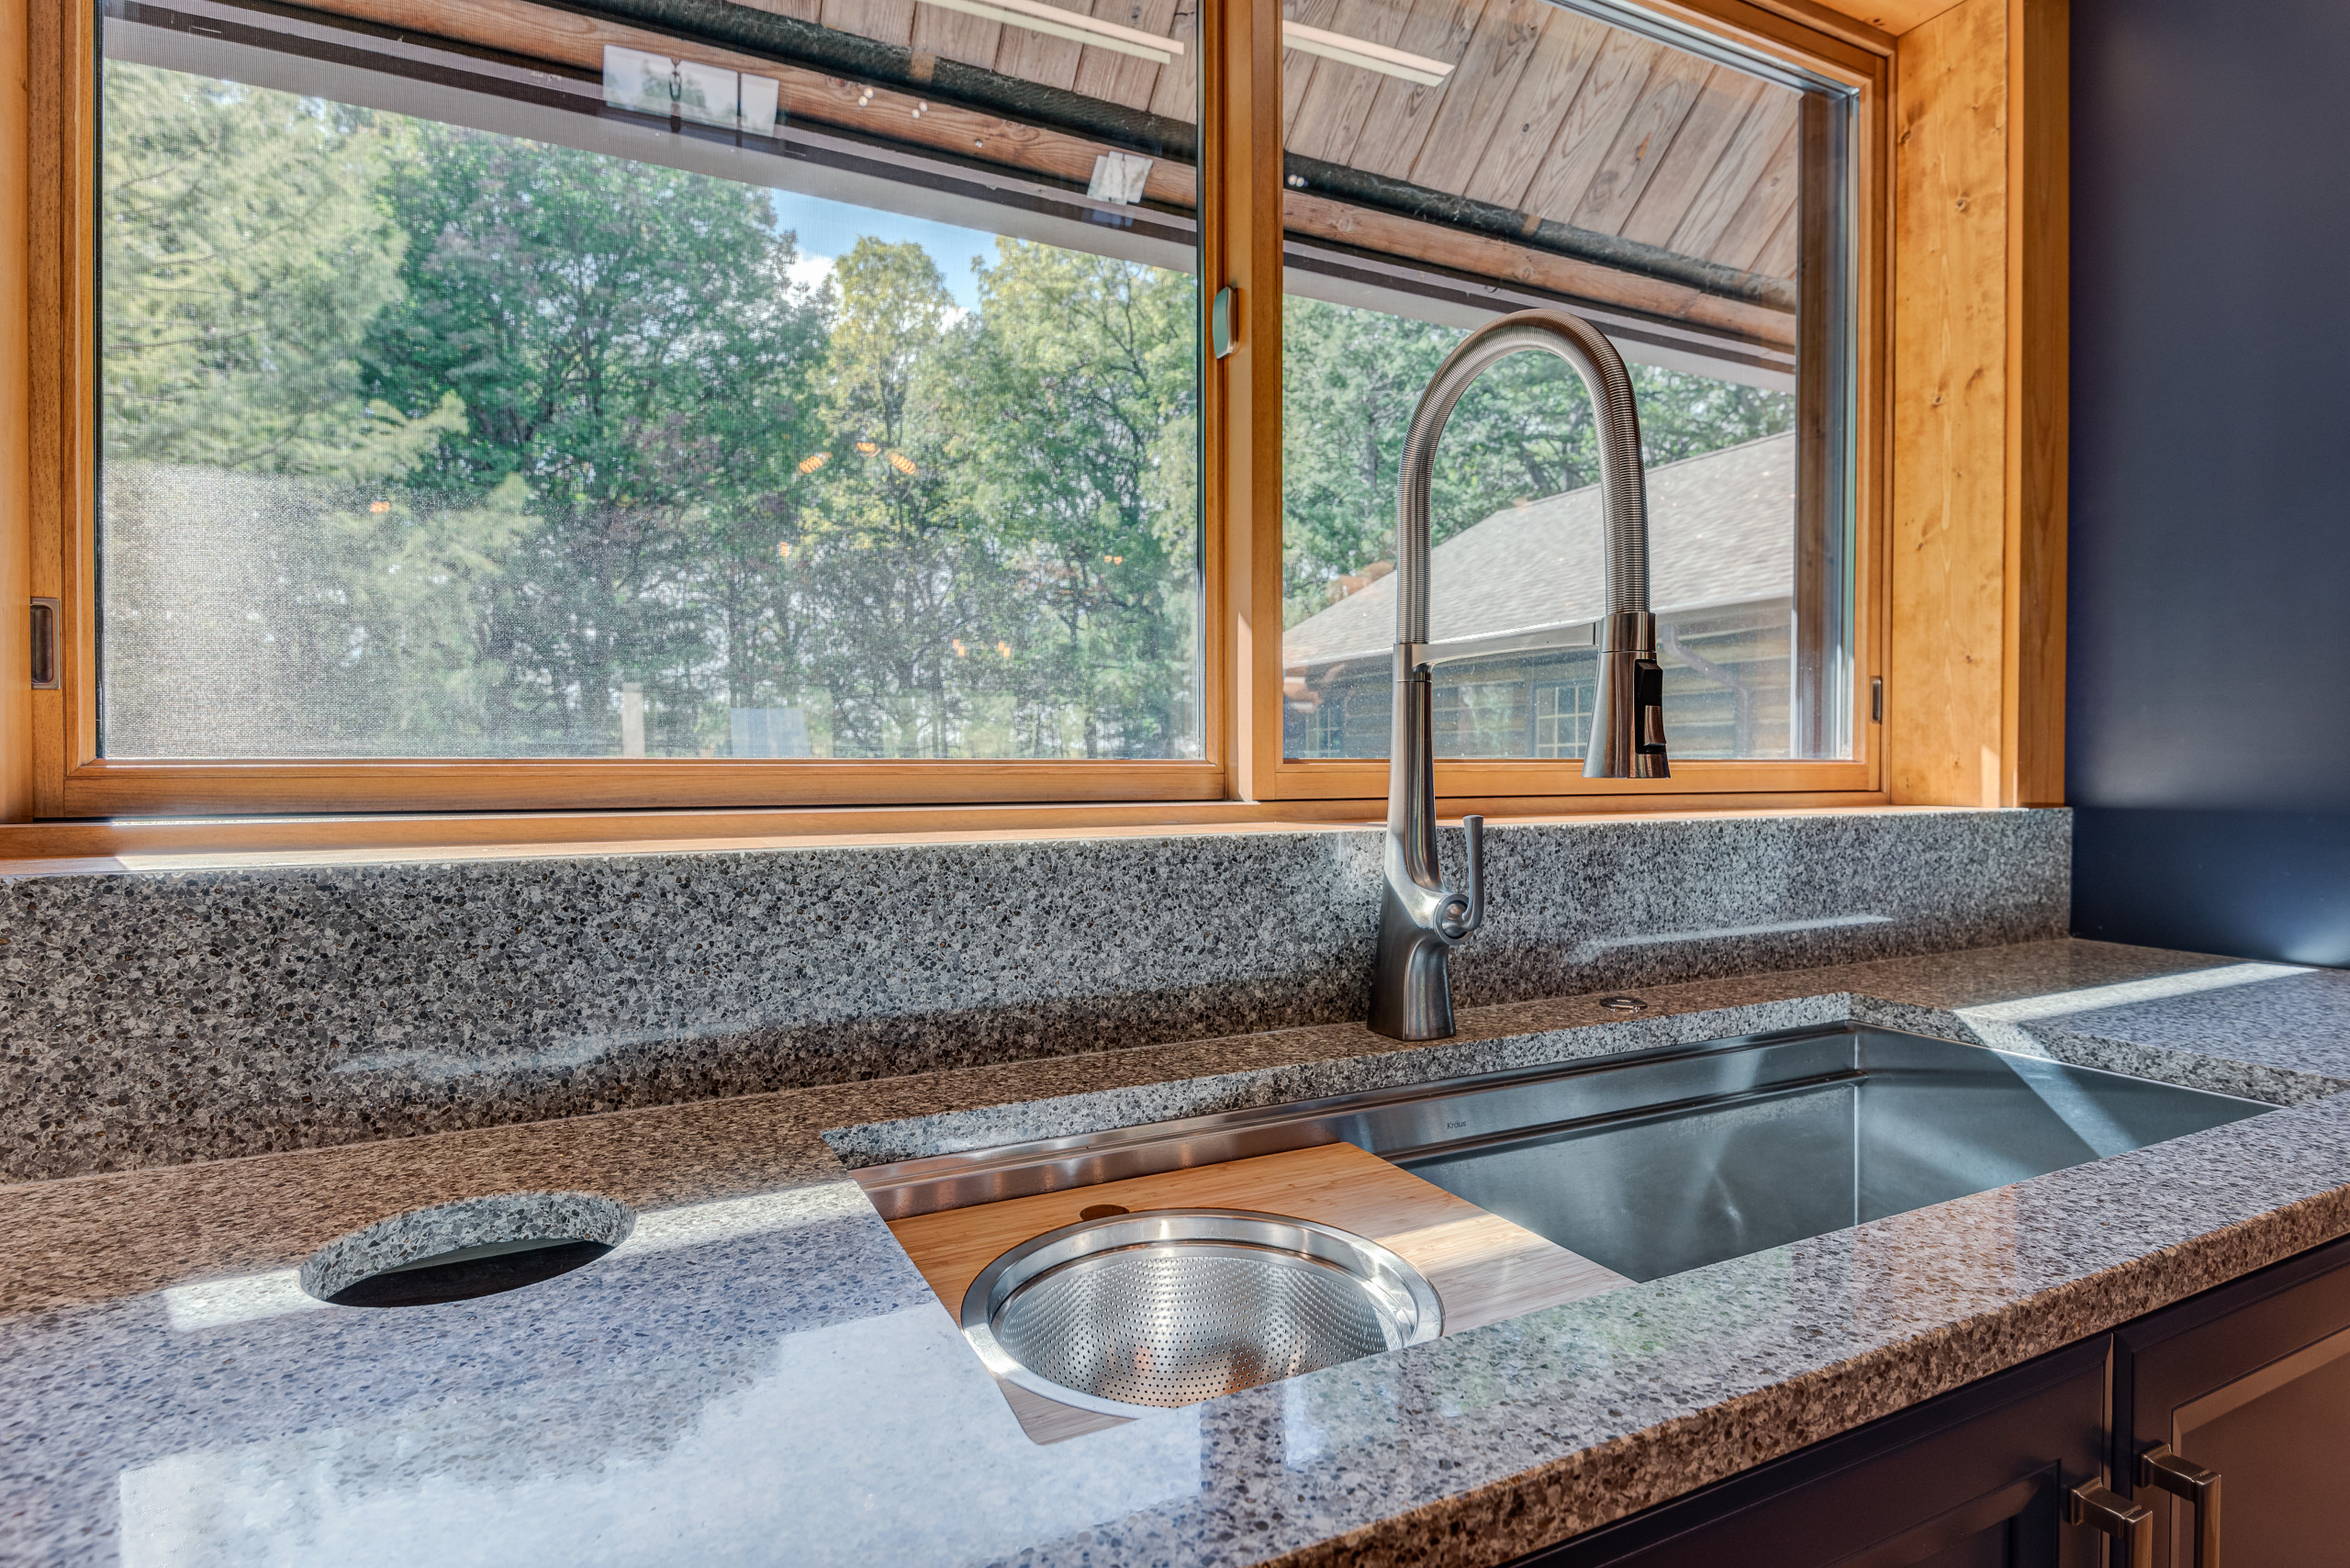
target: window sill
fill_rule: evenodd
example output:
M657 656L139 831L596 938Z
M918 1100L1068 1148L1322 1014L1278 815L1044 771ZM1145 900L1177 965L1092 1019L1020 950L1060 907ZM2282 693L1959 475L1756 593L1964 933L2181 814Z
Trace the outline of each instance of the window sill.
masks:
M0 877L97 871L168 871L261 866L723 851L913 843L973 843L1049 838L1258 833L1362 827L1382 819L1378 803L1354 800L807 809L745 811L290 816L268 818L117 820L0 824ZM1444 816L1481 810L1494 823L1836 812L1935 812L1950 807L1890 805L1882 790L1833 792L1449 799L1438 801Z

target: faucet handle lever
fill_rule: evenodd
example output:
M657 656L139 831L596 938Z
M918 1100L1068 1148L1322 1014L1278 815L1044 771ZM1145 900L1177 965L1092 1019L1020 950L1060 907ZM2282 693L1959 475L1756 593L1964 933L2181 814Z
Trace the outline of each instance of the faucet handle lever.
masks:
M1484 915L1484 890L1483 856L1483 819L1481 814L1468 814L1461 819L1466 840L1467 890L1465 894L1456 890L1449 890L1441 911L1440 932L1449 940L1459 941L1481 927Z
M1634 665L1634 683L1636 711L1636 750L1639 754L1663 757L1667 750L1663 728L1663 672L1661 665L1651 659L1640 659Z

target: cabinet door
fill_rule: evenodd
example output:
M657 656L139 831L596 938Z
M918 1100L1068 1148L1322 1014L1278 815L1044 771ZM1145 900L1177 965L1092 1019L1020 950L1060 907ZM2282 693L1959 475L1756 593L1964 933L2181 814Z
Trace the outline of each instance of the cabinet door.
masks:
M1522 1560L1522 1568L2094 1568L2104 1560L2093 1531L2061 1522L2065 1490L2098 1478L2105 1445L2109 1341L2101 1336Z
M2336 1242L2141 1320L2117 1333L2115 1450L2109 1461L2122 1483L2134 1483L2138 1454L2165 1442L2184 1458L2221 1475L2223 1568L2309 1568L2350 1563L2350 1495L2344 1484L2345 1456L2350 1456L2350 1241ZM2157 1511L2157 1568L2194 1568L2193 1509L2149 1486L2134 1493Z

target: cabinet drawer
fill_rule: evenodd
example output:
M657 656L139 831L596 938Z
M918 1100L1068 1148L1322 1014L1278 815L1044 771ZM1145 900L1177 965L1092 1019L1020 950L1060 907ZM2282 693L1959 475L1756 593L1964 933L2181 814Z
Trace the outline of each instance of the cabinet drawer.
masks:
M2350 1562L2350 1505L2342 1488L2344 1456L2350 1453L2350 1242L2336 1242L2131 1325L2117 1332L2113 1468L2123 1482L2134 1482L2138 1454L2159 1443L2221 1477L2221 1534L2224 1568L2309 1568ZM2148 1486L2136 1491L2157 1513L2156 1568L2193 1568L2194 1508Z
M2096 1478L2104 1456L2109 1342L2101 1336L1753 1470L1707 1489L1522 1559L1520 1568L2091 1568L2102 1561L2096 1535L2061 1522L2065 1489Z

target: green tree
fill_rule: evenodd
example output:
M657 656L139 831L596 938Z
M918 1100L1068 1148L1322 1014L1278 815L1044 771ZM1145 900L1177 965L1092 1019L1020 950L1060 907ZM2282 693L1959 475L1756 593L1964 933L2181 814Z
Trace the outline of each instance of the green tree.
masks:
M1023 640L1019 676L1035 751L1065 749L1088 756L1177 756L1193 745L1198 568L1196 283L1185 274L1007 239L980 279L981 309L963 451L970 455L972 506L1015 553L1028 581L1027 601L1041 609ZM1046 735L1047 720L1063 712L1073 733Z
M1410 415L1423 388L1463 333L1459 329L1292 296L1283 316L1283 406L1285 620L1292 625L1332 602L1331 579L1392 558L1402 451ZM1513 502L1547 497L1598 481L1597 446L1589 401L1574 371L1550 355L1516 355L1490 370L1457 404L1439 446L1431 493L1431 533L1438 543ZM1652 466L1793 428L1793 397L1685 373L1634 364L1646 464Z
M1008 239L978 272L978 309L963 313L920 245L862 239L815 290L790 280L798 252L767 192L705 175L130 65L106 66L105 373L110 579L160 603L192 563L210 563L188 616L154 615L158 667L269 668L268 730L313 753L610 755L624 681L645 689L655 756L723 751L729 708L801 707L838 756L1193 756L1199 722L1198 323L1196 280L1175 272ZM1292 620L1324 607L1330 581L1388 554L1403 430L1418 393L1460 333L1401 318L1292 298L1285 321L1286 603ZM1586 485L1596 476L1589 406L1565 366L1528 355L1488 375L1458 408L1439 458L1434 503L1439 540L1511 502ZM1786 429L1792 399L1704 378L1637 368L1651 463Z
M104 70L105 179L102 185L101 427L107 458L203 464L235 469L375 478L409 468L441 434L462 425L461 408L436 396L404 412L363 399L356 350L370 323L400 296L399 264L406 236L378 196L392 150L367 111L142 65L109 61Z
M1016 614L992 541L973 521L952 476L974 325L956 322L954 302L935 264L917 242L888 243L868 236L840 259L829 282L834 298L821 381L824 461L806 477L807 509L798 519L793 588L811 679L830 696L833 744L837 755L950 756L960 752L972 689L989 682L973 670L989 666Z
M478 722L508 749L587 756L611 749L620 685L637 680L653 699L655 747L690 755L714 746L724 716L700 699L714 667L733 706L796 682L786 647L763 635L783 588L775 545L793 510L791 460L814 427L809 375L821 356L822 311L788 275L796 251L763 190L653 165L429 123L410 122L408 149L388 180L390 211L411 238L401 261L405 297L376 319L363 352L370 392L410 413L453 391L470 409L469 430L443 440L409 480L420 506L471 510L515 476L527 487L537 524L516 542L476 618L474 660L508 672Z

